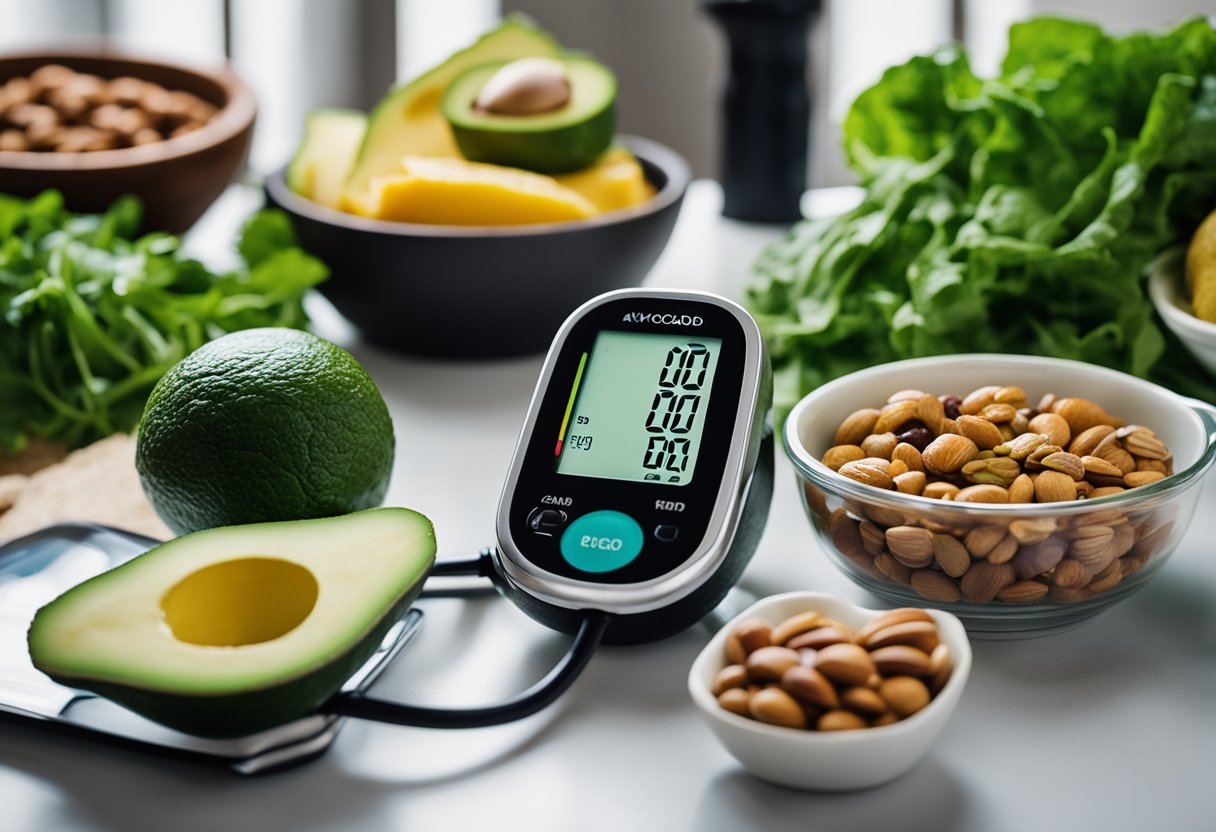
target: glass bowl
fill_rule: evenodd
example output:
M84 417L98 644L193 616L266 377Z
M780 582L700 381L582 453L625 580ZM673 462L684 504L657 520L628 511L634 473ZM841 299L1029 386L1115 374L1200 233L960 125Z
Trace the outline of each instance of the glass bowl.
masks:
M855 582L893 604L916 606L929 602L960 617L974 636L1019 637L1046 634L1071 627L1120 601L1146 584L1172 554L1194 515L1203 477L1216 460L1216 408L1123 373L1079 362L1039 357L974 354L907 360L863 370L824 385L803 398L791 412L784 427L785 448L795 468L804 505L824 551ZM874 488L840 475L819 461L843 419L860 408L881 407L894 392L909 389L962 396L984 385L1015 385L1024 388L1031 403L1046 393L1087 398L1130 423L1152 428L1173 454L1175 474L1112 496L1067 502L1007 504L958 503ZM887 547L888 530L901 526L915 529L895 535L915 539L931 532L935 549L956 551L962 542L971 561L936 557L919 569L895 560ZM1058 568L1065 557L1086 567ZM1001 552L993 564L983 552Z

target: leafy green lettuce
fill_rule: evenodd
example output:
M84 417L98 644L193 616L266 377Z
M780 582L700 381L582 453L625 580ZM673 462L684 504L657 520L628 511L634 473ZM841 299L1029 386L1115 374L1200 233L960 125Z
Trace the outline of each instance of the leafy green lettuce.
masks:
M265 326L302 327L308 323L301 304L304 292L327 277L325 266L296 248L288 218L277 211L255 213L245 226L237 246L246 266L231 273L212 274L202 264L179 255L179 238L159 232L136 237L143 211L137 199L118 199L104 215L73 215L64 209L61 194L50 190L28 201L0 195L0 450L19 450L31 434L75 446L136 425L149 391L168 369L203 343L234 330Z
M759 256L747 298L764 331L774 358L777 407L782 414L807 390L853 370L901 358L972 351L1052 355L1092 362L1153 379L1182 392L1216 401L1216 382L1158 325L1143 282L1147 266L1162 248L1186 240L1205 214L1216 208L1216 30L1201 17L1183 23L1171 32L1112 37L1089 23L1044 17L1013 26L999 78L985 80L974 75L964 53L951 47L893 68L855 101L844 123L845 156L864 184L864 197L857 209L837 218L804 221Z

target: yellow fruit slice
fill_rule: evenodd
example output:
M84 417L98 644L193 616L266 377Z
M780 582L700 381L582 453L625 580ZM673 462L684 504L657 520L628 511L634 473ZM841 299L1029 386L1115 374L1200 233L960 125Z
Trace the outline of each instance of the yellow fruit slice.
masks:
M365 216L399 222L457 225L510 225L568 221L587 218L597 213L596 206L578 193L559 184L551 177L520 170L461 160L405 156L400 173L373 178L365 194L348 198L348 209Z
M645 201L654 195L654 188L647 182L642 167L630 151L622 147L614 147L607 150L591 167L554 177L558 183L580 194L601 211L617 210Z
M1186 275L1188 288L1191 294L1194 313L1197 317L1207 321L1216 322L1216 212L1212 212L1203 222L1197 230L1188 248L1186 262Z

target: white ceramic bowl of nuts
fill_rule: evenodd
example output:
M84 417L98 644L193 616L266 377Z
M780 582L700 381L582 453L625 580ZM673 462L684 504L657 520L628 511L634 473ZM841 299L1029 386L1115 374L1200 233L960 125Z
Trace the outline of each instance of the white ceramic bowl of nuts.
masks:
M720 630L694 661L687 680L691 697L724 747L754 775L781 785L808 790L839 791L873 787L902 775L924 757L955 709L971 669L971 649L961 621L945 611L913 608L884 611L866 610L824 593L794 592L763 598Z
M1043 634L1073 626L1141 588L1170 556L1194 514L1202 480L1216 459L1216 409L1126 374L1084 363L1039 357L976 354L918 359L879 366L833 381L808 394L792 410L785 427L785 447L795 467L807 512L828 556L855 581L890 602L906 605L929 602L960 615L973 635L1020 636Z

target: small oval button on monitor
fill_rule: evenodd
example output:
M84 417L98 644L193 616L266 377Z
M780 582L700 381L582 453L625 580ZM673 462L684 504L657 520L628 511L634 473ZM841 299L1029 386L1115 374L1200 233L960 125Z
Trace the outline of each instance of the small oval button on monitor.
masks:
M638 523L629 516L619 511L604 510L587 514L573 521L561 537L560 546L562 557L574 568L585 572L598 573L608 572L622 567L633 561L641 551L644 535Z

